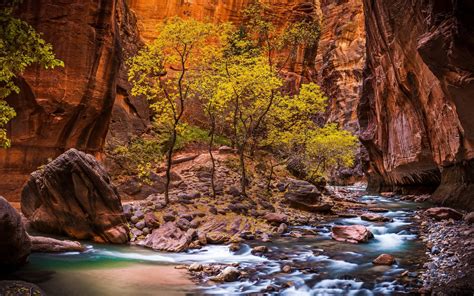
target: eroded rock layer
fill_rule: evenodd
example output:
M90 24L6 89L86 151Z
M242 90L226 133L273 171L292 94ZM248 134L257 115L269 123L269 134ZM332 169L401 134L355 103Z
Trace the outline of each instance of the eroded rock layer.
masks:
M473 163L474 153L474 79L474 26L472 19L474 5L473 1L447 1L435 0L413 1L380 1L364 0L367 36L367 65L364 75L363 94L358 113L361 130L361 139L368 150L371 161L370 173L372 189L392 190L397 188L436 191L434 195L435 200L442 203L474 209Z
M56 56L64 61L65 67L52 70L46 70L39 67L33 67L24 74L20 82L21 94L8 99L8 103L16 109L17 115L8 128L13 146L7 150L0 150L0 187L5 195L11 199L19 196L13 192L19 189L29 173L52 158L56 157L68 148L73 147L95 154L101 152L105 139L116 92L117 76L120 63L121 51L115 14L116 1L105 0L95 1L56 1L50 0L34 1L23 1L19 9L19 16L41 32L45 40L53 45Z

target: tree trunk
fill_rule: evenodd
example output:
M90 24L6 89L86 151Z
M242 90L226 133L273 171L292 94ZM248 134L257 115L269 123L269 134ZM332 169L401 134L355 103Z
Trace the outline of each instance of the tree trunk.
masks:
M240 145L239 150L240 169L241 171L241 193L243 196L247 196L246 191L246 175L245 162L244 147Z
M174 126L173 129L171 140L168 152L167 153L167 161L166 174L165 193L164 192L165 198L165 204L168 205L169 203L169 188L171 181L171 177L172 159L173 151L176 141L177 135L176 126Z
M216 122L215 124L215 119L211 119L211 123L210 138L209 145L208 149L211 160L212 167L211 168L211 183L212 197L215 198L216 198L215 180L215 160L212 151L213 144L214 140L215 128Z

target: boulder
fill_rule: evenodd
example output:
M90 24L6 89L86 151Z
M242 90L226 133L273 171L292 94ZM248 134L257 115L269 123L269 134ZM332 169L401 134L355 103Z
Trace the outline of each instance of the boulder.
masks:
M191 229L184 231L177 227L175 223L171 222L167 222L160 227L161 228L156 229L140 244L146 247L151 248L158 251L179 252L186 250L194 239L197 238L196 231L197 230Z
M285 214L281 213L267 213L266 215L265 213L264 219L271 223L279 224L282 223L286 223L288 219L288 218Z
M269 250L267 246L261 245L263 246L257 246L253 248L252 249L251 253L254 254L263 254L268 252Z
M299 209L312 212L327 212L331 210L332 204L325 203L321 202L321 194L316 186L306 181L300 180L291 180L288 186L287 191L284 196L293 208Z
M451 208L445 207L436 207L426 210L425 213L426 215L437 220L441 220L450 219L459 220L463 218L463 215L459 212Z
M26 232L19 213L2 197L0 195L0 266L7 268L19 266L27 262L27 259L31 251L31 242Z
M373 237L373 235L365 226L361 225L357 225L343 226L337 225L332 227L332 238L337 241L345 242L354 243L368 242L369 239Z
M159 227L159 221L153 212L147 212L144 217L144 219L145 223L148 228L153 229Z
M239 270L236 268L231 266L228 266L220 273L215 277L211 279L214 281L219 282L230 282L238 280L241 274Z
M392 220L391 218L383 216L383 215L372 213L365 213L360 216L362 220L374 222L387 222Z
M75 241L63 240L59 240L51 238L39 236L30 236L30 238L32 245L31 249L33 253L34 252L54 253L59 252L81 252L85 250L85 247L79 242Z
M21 209L33 228L45 233L65 235L76 239L87 240L103 243L127 243L129 239L129 231L119 196L115 187L111 184L109 176L104 169L93 156L86 154L75 149L70 149L48 164L41 169L32 173L29 180L23 189L21 200Z
M378 265L392 265L397 262L395 260L395 259L392 255L388 254L382 254L372 261L373 264Z

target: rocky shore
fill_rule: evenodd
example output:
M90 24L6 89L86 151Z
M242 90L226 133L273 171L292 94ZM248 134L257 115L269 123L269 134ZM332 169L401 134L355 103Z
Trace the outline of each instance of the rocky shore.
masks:
M429 259L424 266L426 270L422 276L424 283L424 291L426 294L441 295L472 295L474 288L474 213L464 215L464 220L461 213L451 210L438 211L438 215L434 215L429 213L421 215L421 237L425 243L427 249L426 253Z

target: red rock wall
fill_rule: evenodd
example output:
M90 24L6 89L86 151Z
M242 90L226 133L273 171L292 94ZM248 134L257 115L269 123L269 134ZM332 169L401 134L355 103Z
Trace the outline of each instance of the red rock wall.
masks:
M54 158L68 148L73 147L95 154L101 153L108 127L116 91L117 76L120 64L120 44L115 13L116 1L105 0L95 1L55 1L51 0L35 1L23 1L19 11L19 16L44 34L44 39L52 44L57 57L65 62L65 67L52 70L46 70L39 68L31 68L23 76L20 95L11 97L7 100L16 110L18 114L8 127L13 146L7 150L0 150L0 183L1 193L9 197L14 195L11 191L19 190L27 174L46 162L48 158Z
M359 117L362 141L369 151L371 165L369 170L372 188L382 190L436 190L434 200L446 204L474 209L473 163L474 153L474 58L474 24L472 16L474 12L474 1L429 0L417 1L382 1L364 0L367 34L367 65L364 75L363 94L359 108Z
M328 110L328 120L354 132L358 132L357 108L362 88L362 73L365 63L365 33L363 5L361 0L338 1L328 0L321 0L321 7L323 18L321 35L316 62L316 81L322 88L330 99Z

